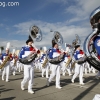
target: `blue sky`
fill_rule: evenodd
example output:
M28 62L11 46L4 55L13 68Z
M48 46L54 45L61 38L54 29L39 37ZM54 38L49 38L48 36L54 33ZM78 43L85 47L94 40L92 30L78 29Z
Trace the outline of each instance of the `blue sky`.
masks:
M42 41L38 43L36 41L35 44L38 48L42 46L52 47L51 46L51 41L53 37L53 31L51 34L50 30L52 29L54 31L59 31L62 35L64 39L64 42L69 43L71 43L75 38L75 34L78 34L83 42L87 35L92 32L92 30L89 21L89 17L92 11L99 6L100 6L100 0L11 0L0 0L0 46L4 46L5 47L7 42L11 42L12 48L19 48L26 44L25 43L25 42L28 38L29 32L29 28L30 26L35 24L36 25L41 29L43 36L43 37ZM2 8L1 3L5 2L6 4L9 2L18 2L19 4L19 6L14 6L10 7L10 6L3 7ZM61 46L64 47L64 44Z

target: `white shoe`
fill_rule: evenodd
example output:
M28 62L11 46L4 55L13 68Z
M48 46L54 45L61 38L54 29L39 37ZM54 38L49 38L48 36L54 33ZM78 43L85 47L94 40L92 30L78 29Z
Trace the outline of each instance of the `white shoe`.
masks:
M28 90L28 93L33 94L34 94L34 91L32 90Z
M42 77L44 77L43 75Z
M6 80L6 82L9 82L9 80Z
M72 74L69 74L69 76L72 76Z
M15 76L15 72L13 72L14 77Z
M72 78L71 82L74 83L74 80Z
M84 85L84 83L80 83L80 85Z
M65 76L65 74L62 75Z
M95 73L94 71L93 73Z
M60 86L56 86L57 89L62 89L62 87Z
M21 90L23 90L24 92L25 89L23 85L21 85Z
M2 78L2 81L4 81L4 78Z
M15 73L13 73L13 76L15 76Z

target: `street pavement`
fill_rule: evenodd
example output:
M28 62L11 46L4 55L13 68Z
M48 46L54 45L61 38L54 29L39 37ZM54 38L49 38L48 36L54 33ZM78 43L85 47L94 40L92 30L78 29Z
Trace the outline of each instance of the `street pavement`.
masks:
M21 86L20 84L23 78L23 72L18 73L17 71L16 76L10 75L10 82L6 82L1 80L1 75L0 78L0 100L92 100L94 98L95 94L99 94L100 92L100 79L95 79L95 75L97 75L92 73L90 74L84 75L84 79L85 85L79 85L79 78L77 77L75 81L75 83L71 83L71 76L65 75L67 76L61 76L61 86L64 88L60 89L55 88L55 78L52 82L49 87L47 86L46 85L47 80L46 78L42 78L41 76L41 72L40 72L37 70L35 70L34 81L33 89L35 92L35 94L29 94L27 90L27 85L29 84L26 84L26 86L25 91L22 91L20 87Z

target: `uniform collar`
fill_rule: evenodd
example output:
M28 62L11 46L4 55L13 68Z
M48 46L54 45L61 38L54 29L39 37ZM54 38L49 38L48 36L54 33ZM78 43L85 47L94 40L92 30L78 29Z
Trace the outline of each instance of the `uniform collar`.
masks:
M56 49L58 48L54 48L52 49Z
M31 47L32 46L26 45L27 47Z
M78 51L79 52L81 50L76 50L76 53Z

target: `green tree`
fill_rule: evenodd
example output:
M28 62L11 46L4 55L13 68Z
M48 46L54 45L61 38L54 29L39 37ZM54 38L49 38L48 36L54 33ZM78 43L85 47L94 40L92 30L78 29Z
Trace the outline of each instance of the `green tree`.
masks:
M2 47L1 45L0 49L1 47L1 51L5 50L4 49L3 45Z

